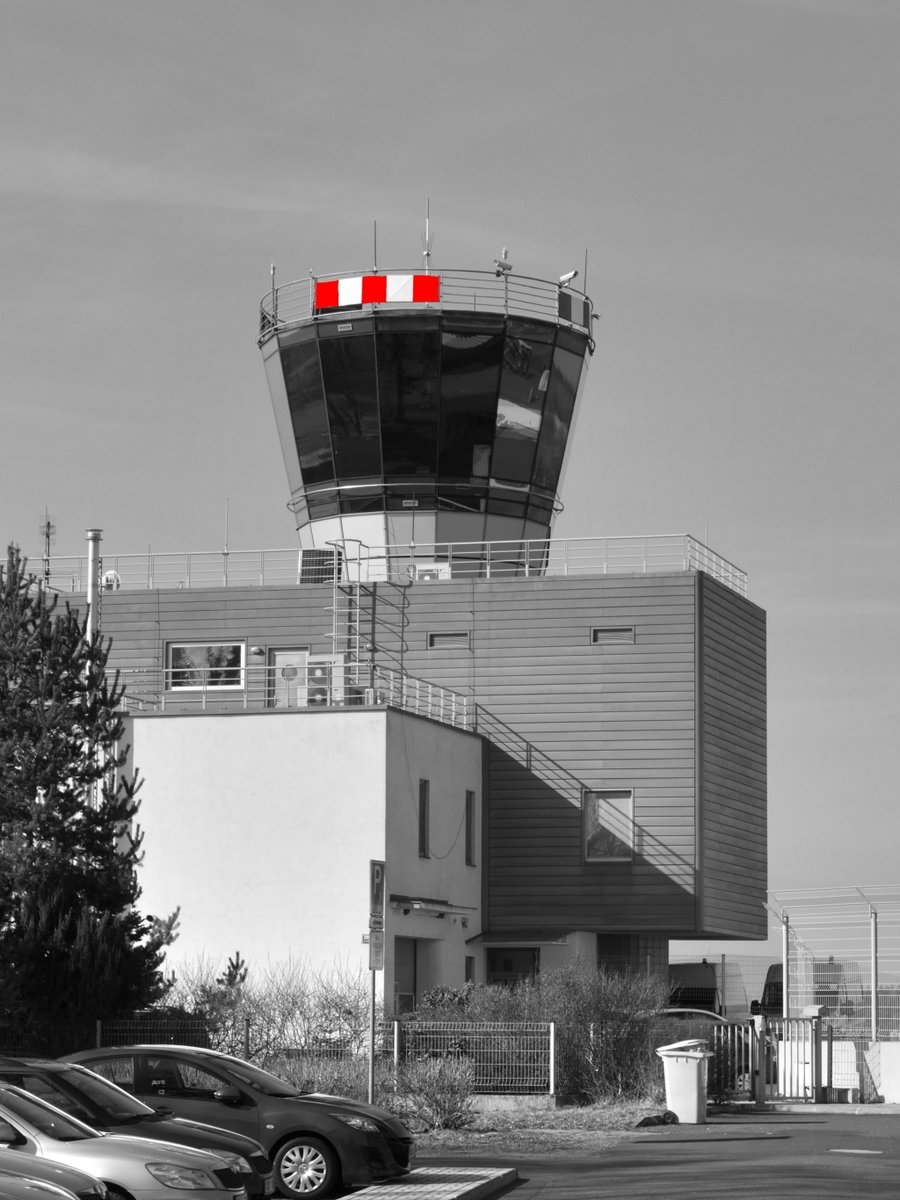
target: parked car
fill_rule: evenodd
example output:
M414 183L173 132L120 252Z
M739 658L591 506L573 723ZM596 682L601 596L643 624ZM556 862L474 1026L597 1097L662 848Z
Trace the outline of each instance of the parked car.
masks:
M79 1065L37 1058L0 1057L0 1082L16 1085L52 1104L97 1130L155 1139L213 1151L238 1170L249 1197L258 1200L274 1194L274 1175L271 1163L259 1143L239 1133L165 1115L154 1110L108 1080Z
M74 1194L78 1200L107 1200L107 1187L102 1181L87 1173L54 1161L3 1148L0 1152L0 1189L8 1177L20 1178L24 1176L61 1187L65 1192Z
M247 1134L260 1142L273 1160L277 1188L287 1200L326 1196L340 1185L366 1184L402 1175L409 1170L415 1154L415 1140L400 1120L384 1109L344 1098L302 1093L291 1084L242 1060L210 1050L166 1045L144 1045L83 1051L68 1057L111 1079L149 1104L161 1104L180 1116L201 1120Z
M75 1200L75 1194L59 1184L31 1177L0 1174L0 1200Z
M246 1200L246 1193L237 1171L212 1152L148 1139L100 1133L55 1107L17 1087L0 1084L0 1145L26 1157L35 1156L51 1159L94 1175L106 1184L110 1200L175 1200L178 1195L187 1200L189 1194L204 1191L204 1200Z

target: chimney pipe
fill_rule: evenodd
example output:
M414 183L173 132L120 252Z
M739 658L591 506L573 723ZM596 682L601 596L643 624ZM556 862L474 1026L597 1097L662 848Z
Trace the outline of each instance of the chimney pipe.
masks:
M87 616L87 622L86 631L89 642L99 628L99 610L98 599L99 595L100 549L100 543L102 536L102 529L87 529L86 533L88 544Z

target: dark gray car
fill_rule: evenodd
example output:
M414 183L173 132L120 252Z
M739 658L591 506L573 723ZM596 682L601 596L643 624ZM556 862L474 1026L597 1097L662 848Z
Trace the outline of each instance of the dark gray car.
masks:
M0 1057L0 1082L15 1085L50 1103L99 1131L156 1139L194 1148L212 1150L238 1169L249 1197L260 1200L274 1193L273 1165L259 1143L247 1136L225 1129L160 1113L149 1107L124 1090L90 1070L75 1064L36 1058Z

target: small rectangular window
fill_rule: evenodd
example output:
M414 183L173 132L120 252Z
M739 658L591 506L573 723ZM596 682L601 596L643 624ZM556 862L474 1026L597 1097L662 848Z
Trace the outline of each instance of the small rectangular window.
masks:
M166 653L166 687L173 690L205 690L238 689L244 687L245 644L241 643L169 643Z
M427 634L427 646L429 650L444 649L469 649L469 631L441 631Z
M635 626L600 626L591 628L591 645L631 644L635 643Z
M583 829L585 862L633 861L634 847L633 790L603 790L599 791L585 791L583 798Z
M465 983L473 983L475 980L475 961L474 956L466 955L465 957L464 972L464 979Z
M429 844L430 839L429 822L429 780L419 779L418 821L418 853L420 858L430 858Z
M475 792L467 790L465 794L465 861L467 865L475 865Z

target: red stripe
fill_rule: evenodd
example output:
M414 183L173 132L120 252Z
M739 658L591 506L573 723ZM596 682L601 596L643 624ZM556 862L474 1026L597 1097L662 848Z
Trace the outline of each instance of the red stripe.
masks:
M339 307L339 284L337 279L332 281L316 282L315 293L315 307L319 308Z
M440 301L440 276L434 275L413 275L413 301L420 303Z
M367 275L362 277L362 304L381 303L386 302L386 275Z

